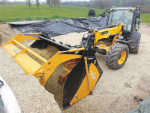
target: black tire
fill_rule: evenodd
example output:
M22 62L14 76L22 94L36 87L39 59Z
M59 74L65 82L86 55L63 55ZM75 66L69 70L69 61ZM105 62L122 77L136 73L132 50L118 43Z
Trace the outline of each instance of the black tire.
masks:
M125 63L128 57L129 51L129 49L127 45L126 44L118 43L114 43L109 50L107 54L106 61L106 65L110 68L116 70L122 68L122 67ZM119 62L122 57L121 53L122 53L126 54L124 56L124 60L121 60L121 63Z
M134 54L138 54L140 44L140 40L139 39L135 48L130 48L130 53Z

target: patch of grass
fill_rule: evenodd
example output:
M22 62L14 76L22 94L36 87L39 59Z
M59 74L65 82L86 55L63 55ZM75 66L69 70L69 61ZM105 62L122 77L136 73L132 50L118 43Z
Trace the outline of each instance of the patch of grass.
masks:
M150 25L150 14L141 14L141 22L143 22L149 25Z
M79 17L88 17L88 14L89 8L74 7L70 6L64 6L48 8L50 7L46 4L44 4L40 5L40 9L37 9L36 5L32 5L30 10L29 7L25 4L20 4L18 5L1 5L0 8L0 22L7 22L18 21L35 20L43 20L60 19L72 18ZM96 9L96 14L100 14L104 11L103 10L99 9Z
M56 7L48 8L50 7L46 4L44 4L40 5L40 9L37 9L36 5L32 5L30 10L29 7L25 4L20 4L18 5L0 5L0 22L6 22L21 21L38 20L43 20L60 19L74 18L79 17L88 17L88 13L90 8L83 8L79 7L65 6ZM141 14L141 21L150 25L150 14ZM95 9L97 16L103 12L105 10L99 9Z

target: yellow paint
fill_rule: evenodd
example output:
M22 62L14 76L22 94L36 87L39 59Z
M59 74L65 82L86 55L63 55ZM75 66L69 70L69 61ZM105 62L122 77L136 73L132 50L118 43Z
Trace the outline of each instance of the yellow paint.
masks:
M95 32L95 39L96 37L94 44L97 44L98 41L105 38L109 38L110 35L119 33L121 36L122 32L122 24L118 25L115 26L117 27L103 29L102 30L98 30L98 32L93 31L94 34ZM106 32L108 31L108 33L104 34L101 33ZM118 34L117 38L119 36Z
M126 51L122 51L120 54L120 58L118 60L118 64L121 64L119 65L123 64L126 58Z
M84 48L80 48L76 49L70 49L69 52L72 53L70 52L82 51L86 49Z
M86 57L84 57L85 64L86 74L88 82L88 89L90 90L89 77L88 67Z
M41 40L39 38L35 37L27 36L20 34L18 35L7 42L3 45L2 46L3 48L6 44L10 43L14 44L16 43L12 40L15 40L19 42L21 42L29 40Z
M116 25L116 26L112 28L108 28L100 30L96 31L98 32L93 31L94 34L95 32L95 38L94 45L100 49L103 49L107 51L108 52L110 48L110 46L114 44L115 43L117 42L115 41L122 33L122 25L124 24L119 24L121 25ZM103 39L106 39L110 37L111 35L114 35L114 37L112 43L111 41L111 45L107 45L105 41L101 40ZM106 32L106 34L102 34L105 32ZM115 35L113 34L117 34L119 35Z
M29 33L29 35L41 35L43 33L39 32L41 33Z
M97 81L100 76L100 74L96 66L95 66L92 62L88 71L89 73L88 72L88 76L87 78L87 74L85 77L82 83L74 97L70 103L70 105L71 105L76 102L87 96L90 92L91 91L92 91L94 87L97 82ZM88 87L88 77L89 77L89 86ZM90 89L89 91L89 87L90 86Z
M113 40L112 45L115 43L116 43L116 39L120 36L118 35L116 35Z
M126 10L126 12L133 12L130 10Z
M18 55L14 58L18 64L25 70L26 74L31 74L41 67L41 65L36 61L27 55L28 54L23 53Z
M96 60L94 60L94 64L96 64Z
M3 45L3 49L4 49L13 57L18 53L21 51L21 50L12 44L8 44L4 46Z
M105 44L99 44L101 45L97 46L99 49L103 49L107 51L108 52L110 48L110 46L108 46Z

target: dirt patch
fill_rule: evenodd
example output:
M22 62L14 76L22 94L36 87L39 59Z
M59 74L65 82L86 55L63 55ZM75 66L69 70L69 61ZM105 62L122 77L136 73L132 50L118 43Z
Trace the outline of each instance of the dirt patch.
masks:
M0 32L0 46L2 42L2 34Z
M51 76L49 78L44 87L45 87L46 90L54 95L54 97L59 106L62 111L63 109L63 93L64 85L65 81L63 84L59 84L58 81L59 76L61 75L65 75L66 73L66 71L62 68L65 66L65 62L64 64L58 66Z
M2 36L2 44L3 44L11 39L19 34L21 33L17 30L13 29L11 29L11 26L7 24L0 24L0 33Z
M53 46L48 45L48 47L47 48L42 50L42 48L40 51L40 49L28 47L30 49L33 51L47 60L48 60L54 55L58 52L58 49Z
M143 101L143 99L137 96L134 96L134 100L139 103L142 101Z
M58 52L58 49L53 46L50 46L50 44L47 48L42 50L35 48L28 47L28 48L39 55L47 60L48 60ZM30 53L28 52L26 53L32 58L39 63L43 65L45 63L43 62L39 59Z

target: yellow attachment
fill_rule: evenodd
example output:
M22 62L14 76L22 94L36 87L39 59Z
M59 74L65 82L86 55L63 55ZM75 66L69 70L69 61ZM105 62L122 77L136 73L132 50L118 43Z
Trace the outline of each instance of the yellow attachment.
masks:
M47 80L51 75L57 66L64 62L74 59L79 59L83 56L82 55L68 54L60 54L63 53L59 51L50 59L48 61L42 57L31 50L27 48L19 42L22 42L28 40L38 40L40 39L36 37L26 36L19 34L19 35L15 37L3 45L2 46L16 61L21 67L25 70L26 74L30 74L35 76L43 86L44 86ZM45 63L43 66L26 54L27 51ZM76 51L80 51L85 49L83 48L79 49L75 49L69 51L71 52ZM16 46L20 46L19 48ZM23 49L20 49L21 48Z
M85 57L84 59L86 62L85 61L86 69L86 75L80 87L70 103L70 105L71 105L79 100L80 100L86 96L92 91L94 87L97 82L98 78L99 78L100 74L96 66L92 63L91 64L89 68L89 71L87 71L87 64L86 63L87 61ZM90 90L89 88L90 86Z
M83 60L83 55L86 55L89 51L94 55L94 51L90 50L85 52L85 48L72 49L65 51L59 51L52 57L48 60L45 59L31 50L20 43L20 42L28 40L39 40L39 38L29 36L25 36L20 34L9 41L2 46L16 61L21 67L25 70L26 74L30 74L36 77L41 85L44 86L49 78L53 73L57 66L65 62L67 62L64 68L64 70L68 72L63 76L59 76L58 81L61 85L65 80L67 78L66 82L64 86L64 95L71 95L71 97L68 101L66 97L62 97L64 102L66 100L67 104L65 106L65 102L62 104L65 109L67 105L72 104L78 101L86 96L92 91L100 76L100 72L97 68L96 58L94 61L93 57L89 57L89 59L85 57L84 58L84 63ZM44 64L42 65L29 56L28 53L29 53L40 60L44 62ZM76 51L84 51L84 52L82 55L74 54ZM67 66L70 66L74 68L72 71L67 68ZM82 73L83 74L78 76L78 71ZM76 85L80 85L80 87L74 89L75 86L76 88ZM86 61L91 59L92 59L92 63L90 60L90 63ZM72 90L65 88L69 86ZM86 76L83 71L85 71L86 69ZM78 78L80 79L81 76L82 78L81 80L76 79ZM81 66L82 67L78 67L76 66ZM70 52L69 54L67 53Z
M123 64L126 58L126 51L122 51L120 54L120 57L118 61L118 64L121 64L119 65Z

